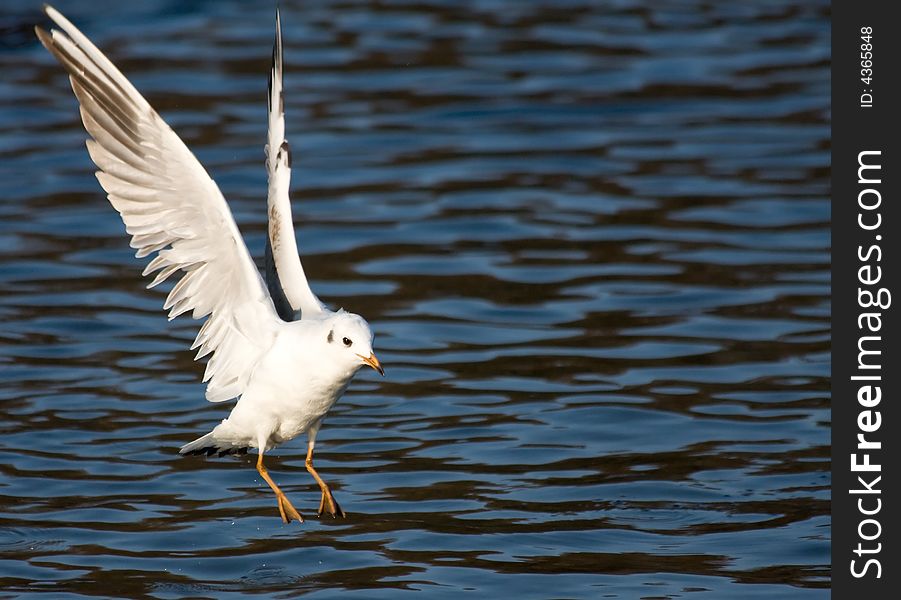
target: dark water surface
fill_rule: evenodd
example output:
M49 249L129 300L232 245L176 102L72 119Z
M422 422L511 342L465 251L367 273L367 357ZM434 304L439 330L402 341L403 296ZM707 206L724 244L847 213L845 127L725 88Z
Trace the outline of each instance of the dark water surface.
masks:
M827 2L445 1L284 1L288 135L295 150L293 199L304 263L321 298L368 317L388 378L362 372L325 423L317 446L318 466L348 513L347 520L316 519L319 491L303 465L305 443L298 439L275 452L269 466L308 522L282 526L270 491L252 467L254 458L179 458L177 449L224 418L229 406L206 404L190 345L198 325L186 317L167 324L159 292L147 292L119 221L94 180L75 103L62 70L32 37L41 2L4 2L0 14L0 343L0 588L3 596L270 597L453 598L472 590L487 598L826 598L829 581L829 15ZM116 61L200 157L227 196L252 252L261 258L265 232L265 103L274 2L59 2L58 6Z

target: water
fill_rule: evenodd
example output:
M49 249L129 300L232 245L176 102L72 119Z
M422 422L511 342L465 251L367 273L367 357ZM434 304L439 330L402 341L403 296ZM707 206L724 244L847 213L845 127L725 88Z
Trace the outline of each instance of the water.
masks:
M325 423L317 446L318 467L348 514L347 520L316 519L319 491L303 465L305 445L300 439L275 451L269 468L308 522L282 526L270 491L253 468L253 456L225 459L182 458L176 450L226 416L227 406L207 404L189 346L197 325L186 317L167 324L160 293L146 292L119 221L95 182L66 76L32 36L40 2L5 2L0 15L0 282L2 435L0 439L0 587L5 597L267 597L454 598L469 590L491 598L826 598L829 584L829 9L827 1L731 3L696 2L330 1L281 2L286 41L288 134L295 151L293 199L305 265L321 298L368 317L388 378L362 372ZM198 154L227 196L252 252L261 258L265 232L265 90L273 27L272 2L61 2L59 7L115 60Z

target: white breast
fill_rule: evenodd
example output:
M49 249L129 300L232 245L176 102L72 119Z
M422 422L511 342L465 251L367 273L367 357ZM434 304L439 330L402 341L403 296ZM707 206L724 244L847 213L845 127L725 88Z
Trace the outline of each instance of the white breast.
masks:
M254 436L260 435L273 446L291 439L304 432L325 416L345 391L355 371L339 368L323 354L317 330L301 321L288 324L279 334L275 342L255 368L246 392L238 402L228 420L233 426L255 431Z

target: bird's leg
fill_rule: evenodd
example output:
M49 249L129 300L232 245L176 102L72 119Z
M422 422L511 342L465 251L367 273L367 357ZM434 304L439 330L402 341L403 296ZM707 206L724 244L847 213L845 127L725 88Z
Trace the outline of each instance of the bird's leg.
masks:
M314 478L320 487L322 494L318 511L320 517L325 509L334 517L340 516L343 518L347 516L334 498L328 486L314 468L312 459L313 455L314 443L312 440L308 444L308 452L306 458L305 464L308 471Z
M284 523L289 523L293 518L301 523L305 520L303 518L271 478L263 463L263 452L261 448L259 453L256 467L259 473L268 484L276 495L278 503L278 508L282 519Z

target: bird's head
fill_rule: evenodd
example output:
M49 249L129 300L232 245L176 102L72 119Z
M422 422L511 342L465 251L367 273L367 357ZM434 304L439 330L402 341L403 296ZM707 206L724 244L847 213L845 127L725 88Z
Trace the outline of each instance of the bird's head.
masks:
M358 368L363 365L369 366L384 376L384 371L372 348L373 334L367 322L361 316L341 310L329 320L326 336L329 352L335 355L342 362L353 368Z

